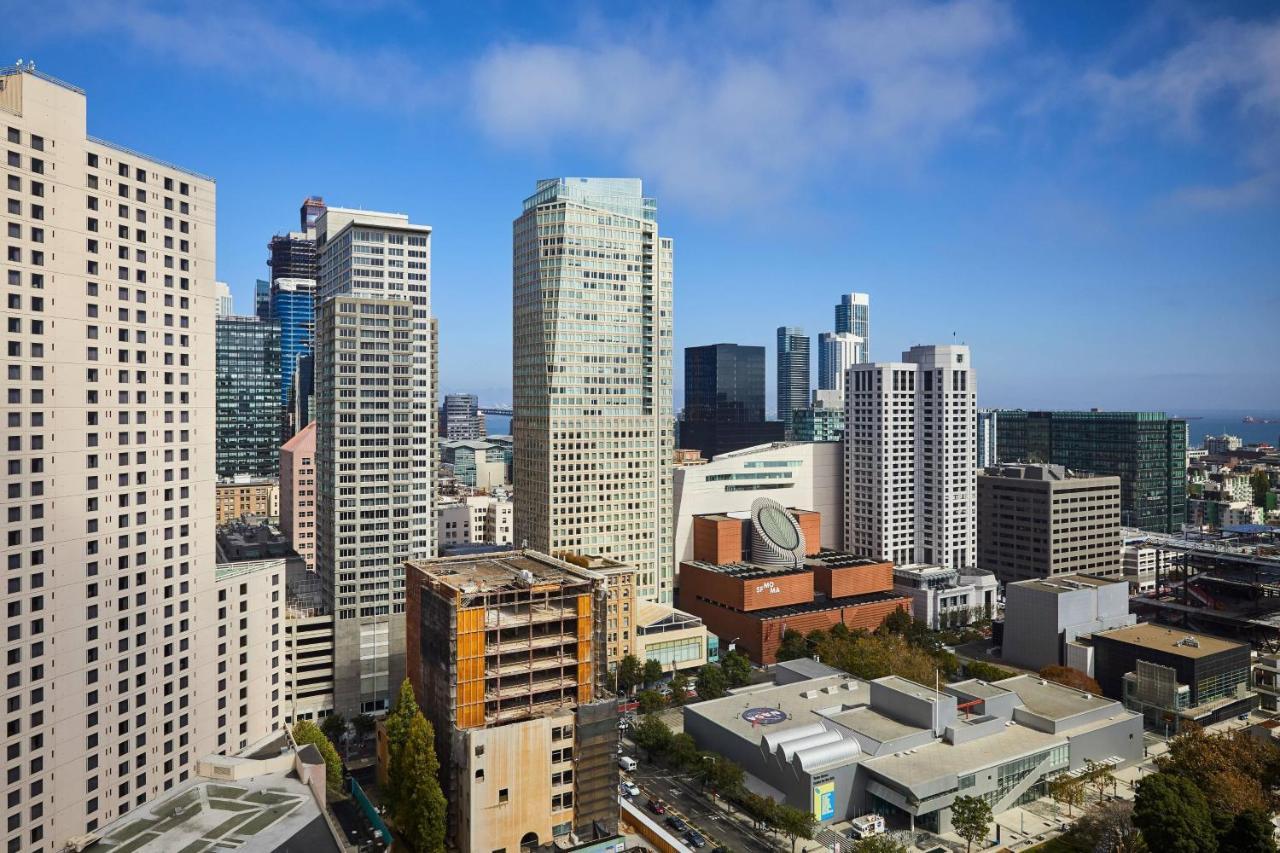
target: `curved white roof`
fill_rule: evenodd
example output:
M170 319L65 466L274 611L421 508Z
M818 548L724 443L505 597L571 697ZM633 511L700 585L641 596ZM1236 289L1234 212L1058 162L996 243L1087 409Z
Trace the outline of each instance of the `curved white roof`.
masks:
M838 741L820 745L798 752L792 760L793 766L810 773L818 769L831 765L848 763L857 759L863 753L858 741L851 739L842 739Z
M760 742L761 749L769 753L774 753L780 744L821 733L827 730L821 723L811 723L797 726L775 732L769 732L763 735Z
M818 746L841 740L843 736L836 730L825 730L825 732L785 742L779 745L775 753L784 762L790 762L794 754Z

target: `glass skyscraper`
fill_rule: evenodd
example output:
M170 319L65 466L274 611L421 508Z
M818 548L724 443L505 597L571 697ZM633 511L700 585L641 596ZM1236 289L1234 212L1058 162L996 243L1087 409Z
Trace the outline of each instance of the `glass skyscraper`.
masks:
M1042 411L999 410L996 428L998 456L1001 462L1026 461L1062 465L1080 472L1121 477L1121 524L1155 532L1177 533L1186 519L1186 421L1170 418L1160 412Z
M279 393L281 356L280 327L276 322L254 317L232 316L216 320L216 472L221 479L241 474L277 478L279 471L280 417Z
M279 393L281 406L288 407L291 399L291 392L298 359L313 347L315 320L315 301L316 281L309 279L281 279L271 282L269 318L279 323L281 339L281 382ZM295 428L300 428L306 424L298 424Z
M793 410L810 408L810 340L800 327L778 327L777 332L777 419L785 424L790 424Z
M685 348L685 404L680 436L681 448L698 449L707 458L742 448L783 440L784 423L765 421L765 347L730 344L714 344Z

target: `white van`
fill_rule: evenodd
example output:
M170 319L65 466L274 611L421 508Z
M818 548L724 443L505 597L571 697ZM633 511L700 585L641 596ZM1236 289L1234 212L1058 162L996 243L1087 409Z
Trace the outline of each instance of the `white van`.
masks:
M634 758L627 756L620 756L618 759L618 764L621 769L628 772L634 771L638 765Z

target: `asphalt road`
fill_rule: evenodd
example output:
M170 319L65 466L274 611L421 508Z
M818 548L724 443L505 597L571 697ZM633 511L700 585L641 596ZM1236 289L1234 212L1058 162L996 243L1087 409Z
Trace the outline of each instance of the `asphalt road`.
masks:
M633 747L626 754L636 756L640 763L636 770L623 776L631 779L641 790L641 794L632 800L636 806L647 810L647 803L650 796L662 799L668 804L668 814L676 813L707 839L707 846L703 851L709 851L717 845L722 845L733 851L774 851L778 848L741 827L701 796L691 791L682 780L675 778L669 770L644 761ZM665 820L666 815L654 815L650 816L661 822ZM696 784L691 786L696 791Z

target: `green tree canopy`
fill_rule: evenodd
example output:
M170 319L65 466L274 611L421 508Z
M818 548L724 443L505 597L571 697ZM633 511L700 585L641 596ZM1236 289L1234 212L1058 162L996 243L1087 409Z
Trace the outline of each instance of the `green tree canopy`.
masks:
M720 664L726 678L729 687L741 687L749 684L751 673L751 665L749 659L744 655L736 651L731 651L722 657Z
M815 833L816 820L812 812L804 809L798 809L782 802L777 806L773 825L790 839L793 853L797 839L811 839Z
M1097 681L1079 670L1069 667L1058 665L1049 665L1040 670L1039 674L1043 679L1073 688L1090 692L1101 696L1101 688Z
M399 804L401 797L399 782L404 776L401 765L410 726L413 720L420 712L409 678L405 678L400 687L396 702L385 719L384 724L387 735L388 752L387 783L384 798L390 811L394 814Z
M670 687L672 691L671 700L672 704L678 705L683 704L689 699L688 692L690 685L690 679L684 672L676 672L670 683Z
M1170 741L1167 753L1156 760L1159 770L1187 778L1206 797L1211 811L1216 814L1232 816L1248 811L1274 811L1277 804L1271 790L1280 780L1280 750L1269 741L1260 741L1243 732L1229 732L1211 734L1198 727L1190 726Z
M852 849L857 853L909 853L908 848L888 835L884 834L879 834L857 841Z
M323 718L320 724L321 731L336 745L340 744L341 740L347 729L347 721L341 714L335 712Z
M1218 848L1209 806L1203 794L1189 779L1166 772L1158 772L1142 779L1138 785L1134 802L1133 822L1140 829L1149 849L1163 853L1215 853Z
M662 696L656 690L642 690L637 697L640 713L646 715L655 713L665 707L666 702Z
M432 726L421 713L417 713L411 722L407 734L403 758L400 767L402 774L400 788L404 794L395 817L403 840L417 853L441 853L445 850L446 802L438 779L439 765L435 752Z
M966 841L966 850L971 851L973 842L986 840L993 815L989 804L983 797L961 796L955 799L952 806L952 825L957 834Z
M1274 837L1275 830L1268 812L1252 810L1236 815L1230 828L1219 840L1219 850L1234 853L1276 853L1277 847Z
M644 665L642 673L643 681L646 685L651 685L655 684L662 679L664 672L662 665L656 660L652 659L647 659Z
M656 715L649 714L642 717L633 730L631 736L632 741L650 757L664 753L670 745L673 736L669 727Z
M677 769L684 769L697 770L700 757L700 753L692 736L686 733L682 732L672 736L666 751L667 758Z
M776 655L777 661L785 661L809 656L810 652L806 639L801 633L792 629L784 631L780 645Z
M1266 496L1270 488L1270 478L1266 470L1254 471L1250 476L1249 481L1252 488L1253 498L1254 505L1258 507L1266 507Z
M620 691L629 692L643 681L643 666L636 656L629 654L622 658L618 666L617 677L617 684Z
M376 727L376 723L373 717L367 714L361 714L352 719L351 724L359 738L365 739L372 734Z
M720 698L726 694L728 685L726 676L722 668L715 664L706 664L699 671L697 683L697 691L699 699L708 700Z
M301 720L295 723L292 733L294 741L300 746L311 744L318 750L325 763L326 775L326 790L330 795L340 796L342 792L342 763L331 741L314 723L308 720Z

